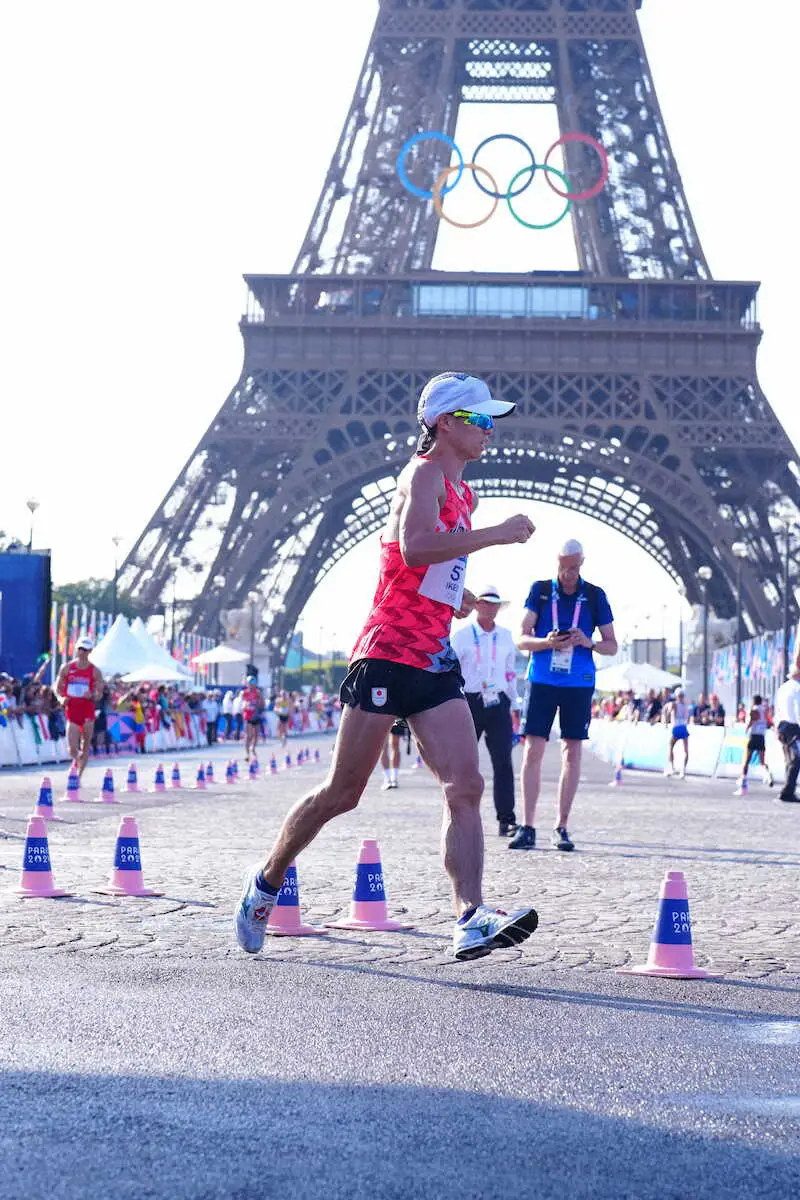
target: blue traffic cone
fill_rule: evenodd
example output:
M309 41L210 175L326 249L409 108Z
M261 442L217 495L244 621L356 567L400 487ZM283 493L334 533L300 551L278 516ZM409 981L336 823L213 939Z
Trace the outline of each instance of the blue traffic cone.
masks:
M153 787L150 790L155 793L161 793L166 791L165 777L163 765L159 764L155 770Z
M292 765L291 754L287 753L285 758L285 762L284 767L287 770L291 769Z
M299 888L297 876L296 865L292 862L287 871L276 901L268 917L266 932L276 936L296 936L327 935L327 929L303 924L300 912Z
M249 779L252 780L257 779L259 775L259 764L257 758L250 759L248 770Z
M205 776L207 783L214 783L214 773L213 762L209 761L207 764L205 771Z
M202 763L198 766L195 785L194 784L195 790L206 790L206 775Z
M165 894L144 887L138 830L135 818L131 816L124 816L121 821L116 841L114 861L110 883L104 887L92 889L98 893L125 896L159 896Z
M172 769L170 781L170 786L172 790L177 790L182 788L182 786L179 763L175 762Z
M105 771L100 795L95 802L100 803L116 804L121 803L115 797L113 773L110 768Z
M274 754L273 754L270 760L270 773L275 775L278 771L278 767L277 760Z
M50 860L46 821L41 817L33 816L28 819L20 885L15 891L19 896L30 897L57 898L73 894L55 887Z
M52 787L50 777L44 776L41 782L37 801L33 815L48 820L54 820L54 816L52 792Z
M128 769L126 783L124 790L129 793L138 793L140 790L138 783L137 769L135 763L131 762Z
M71 802L78 803L83 802L80 785L80 777L76 765L73 763L70 767L68 772L66 792L61 800L65 802Z

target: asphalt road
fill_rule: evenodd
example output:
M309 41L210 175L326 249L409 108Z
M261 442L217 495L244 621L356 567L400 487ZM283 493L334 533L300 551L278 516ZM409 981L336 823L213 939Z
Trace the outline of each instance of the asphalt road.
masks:
M800 1194L800 1024L796 937L800 813L779 808L765 791L734 807L729 785L696 781L680 785L628 774L621 790L607 789L607 768L589 761L574 826L578 852L510 855L497 837L487 809L487 877L495 897L526 892L542 910L542 927L525 947L465 965L448 960L448 896L436 859L436 799L428 776L406 770L401 790L387 798L373 784L362 814L351 814L300 859L304 911L320 920L344 908L358 835L380 835L392 907L407 911L418 927L408 934L346 934L269 944L269 953L249 960L231 945L229 928L238 870L302 785L289 773L239 792L143 798L133 810L139 816L147 881L168 891L160 901L90 899L90 886L106 864L119 812L89 806L67 812L70 825L50 831L57 876L78 893L69 901L19 901L10 895L34 772L5 774L0 781L0 1056L0 1198L134 1198L410 1197L775 1198ZM699 955L726 976L719 982L680 982L615 975L614 964L644 958L660 875L681 865L691 880Z

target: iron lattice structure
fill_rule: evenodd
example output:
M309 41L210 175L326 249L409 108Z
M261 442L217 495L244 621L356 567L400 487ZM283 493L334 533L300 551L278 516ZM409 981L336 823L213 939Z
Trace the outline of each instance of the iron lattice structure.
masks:
M800 503L796 454L756 381L757 283L713 281L699 241L662 119L638 25L639 0L382 0L354 97L294 270L290 276L247 276L248 304L241 325L246 353L242 376L124 563L119 582L152 607L163 599L177 569L194 582L185 624L198 633L215 634L221 606L236 607L255 589L263 606L261 635L281 653L309 596L335 561L384 522L397 473L415 442L417 394L426 377L443 369L470 370L519 406L471 480L482 496L535 498L594 515L644 547L698 602L697 565L712 565L709 602L720 616L733 616L736 564L730 546L744 540L750 553L741 577L744 611L752 631L776 627L785 590L775 515L787 499ZM431 270L438 223L432 204L415 200L402 188L394 166L406 138L425 128L454 132L461 103L555 103L561 129L590 133L610 154L610 182L595 199L572 210L580 272L466 276ZM564 158L573 191L596 179L596 156L581 143L571 143ZM409 156L414 168L448 166L448 151L438 142L423 142Z

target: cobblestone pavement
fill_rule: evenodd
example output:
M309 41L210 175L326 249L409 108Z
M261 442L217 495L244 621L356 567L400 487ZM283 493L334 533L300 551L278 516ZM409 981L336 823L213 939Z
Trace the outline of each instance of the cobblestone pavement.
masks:
M486 900L510 906L529 901L540 911L540 929L521 949L498 952L474 967L487 971L499 965L595 973L645 959L663 871L681 869L687 875L698 963L741 980L800 974L800 807L775 802L775 794L755 782L748 797L734 798L730 780L668 780L645 773L626 772L622 787L608 787L609 769L586 753L583 780L570 828L578 848L570 855L548 848L558 756L554 747L548 751L538 829L541 850L513 853L496 834L490 797L485 798ZM56 883L75 894L61 901L21 899L14 896L21 862L26 818L35 800L41 768L0 773L0 961L21 951L61 956L223 959L241 955L231 936L231 916L243 869L269 844L288 805L323 776L332 740L323 736L307 743L321 752L321 762L229 787L218 782L207 790L124 797L120 806L55 804L63 823L50 824L49 841ZM329 826L298 862L304 919L319 924L347 911L360 838L379 838L390 910L415 923L412 932L366 934L332 930L324 938L282 939L268 948L279 961L371 963L387 967L417 963L423 970L458 971L448 956L452 923L449 889L439 859L439 800L428 771L409 769L404 757L399 790L382 794L377 771L359 808ZM153 899L113 898L92 893L108 877L120 813L137 816L146 884L166 894ZM86 770L84 792L98 795L105 761ZM178 755L184 775L192 780L198 755ZM64 791L65 770L51 769L55 797ZM149 784L156 760L139 759L140 777ZM114 761L117 788L122 787L127 761ZM212 750L218 776L230 749Z

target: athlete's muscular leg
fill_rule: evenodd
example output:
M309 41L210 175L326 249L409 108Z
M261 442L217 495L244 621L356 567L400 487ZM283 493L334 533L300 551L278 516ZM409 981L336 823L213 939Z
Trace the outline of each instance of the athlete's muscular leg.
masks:
M67 731L66 731L68 746L68 750L71 761L79 765L82 727L71 720L67 725Z
M82 775L85 768L88 762L94 729L94 721L86 721L80 730L80 749L77 758L79 766L79 775Z
M454 699L408 719L423 758L441 784L445 804L442 839L444 865L452 884L457 916L472 907L482 903L482 883L484 844L480 811L483 783L478 767L478 748L473 720L466 700Z
M344 706L329 774L321 786L301 799L287 814L280 832L263 868L264 879L278 889L282 885L288 866L332 818L356 807L378 760L390 727L396 720L395 716L370 713L348 706Z

